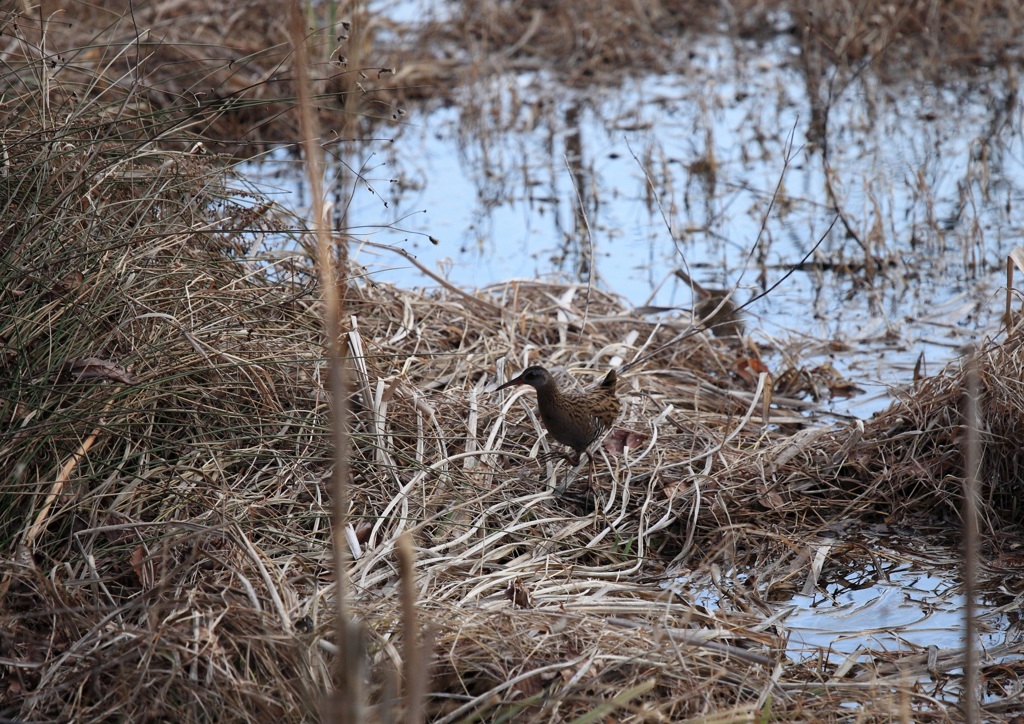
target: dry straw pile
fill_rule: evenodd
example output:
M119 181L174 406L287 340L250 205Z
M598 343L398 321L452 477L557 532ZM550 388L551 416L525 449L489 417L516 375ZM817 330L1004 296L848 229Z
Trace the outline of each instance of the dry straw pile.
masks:
M711 336L636 316L617 299L579 285L520 281L469 293L447 287L412 292L374 283L352 265L340 283L351 384L351 610L364 630L370 719L384 720L402 710L402 620L395 543L407 531L416 545L413 581L429 666L423 712L432 721L838 721L930 721L956 719L956 694L943 690L941 673L963 665L959 653L881 655L871 663L789 659L778 604L796 589L862 562L861 543L820 537L829 526L848 520L942 526L957 515L961 476L963 374L957 369L926 382L865 425L812 425L777 401L765 423L762 396L735 368L733 349ZM329 406L318 288L303 229L265 200L228 187L232 179L175 114L140 112L134 89L63 87L46 77L45 63L28 63L8 72L0 180L4 224L0 244L0 467L7 483L0 492L0 717L25 721L307 721L317 719L334 682ZM567 370L583 385L674 340L623 376L625 412L599 458L592 490L572 479L564 497L551 492L571 471L536 463L544 447L529 394L489 394L489 387L532 361ZM1022 349L1017 332L980 355L986 533L993 537L1018 517ZM985 703L994 712L1020 710L1017 700L995 693ZM833 546L823 566L810 564L810 543ZM1012 687L1012 669L990 672L990 685Z

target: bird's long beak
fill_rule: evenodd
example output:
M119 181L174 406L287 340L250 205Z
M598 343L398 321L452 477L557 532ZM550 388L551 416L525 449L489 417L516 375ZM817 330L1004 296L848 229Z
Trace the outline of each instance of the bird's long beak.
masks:
M522 373L520 375L510 380L496 388L493 392L496 392L516 385L523 384L522 379Z

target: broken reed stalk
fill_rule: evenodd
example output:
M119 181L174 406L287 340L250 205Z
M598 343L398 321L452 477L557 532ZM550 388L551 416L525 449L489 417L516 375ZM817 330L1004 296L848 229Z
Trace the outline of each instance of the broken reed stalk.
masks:
M965 723L974 724L980 720L980 706L977 650L975 639L978 630L975 624L978 563L979 553L979 466L981 458L980 444L979 365L979 354L976 349L968 356L966 369L965 432L963 509L964 543L963 583L965 600L964 613L964 680L962 705Z
M63 464L31 526L25 530L17 550L18 559L25 560L31 557L36 538L46 527L52 505L63 492L74 471L98 439L103 429L101 416L101 424L96 427L73 454ZM13 578L12 572L8 571L0 581L0 601L5 599ZM121 388L115 388L111 393L101 415L109 411Z
M323 185L324 165L319 140L319 122L311 94L303 16L298 3L292 3L289 30L295 54L294 62L301 133L306 170L311 192L311 220L317 239L319 279L323 292L324 333L326 337L332 412L332 435L334 451L332 482L334 499L332 536L337 590L338 688L328 705L326 718L345 724L356 724L362 721L361 662L362 654L357 627L351 623L348 609L346 574L349 562L345 532L349 503L347 406L345 360L341 346L339 276L343 278L347 270L335 268L328 217L329 210L324 202Z
M111 408L121 388L117 387L111 391L110 396L101 413L100 423L81 444L62 466L41 508L38 512L32 525L25 533L21 545L20 554L27 556L31 555L32 549L41 530L45 528L49 512L53 504L63 492L75 469L88 453L99 437L103 429L103 417Z
M400 576L403 636L403 663L406 706L404 720L407 724L416 724L424 720L423 701L427 685L426 664L423 654L424 650L419 641L418 621L416 607L416 587L414 575L415 556L410 532L406 529L397 540Z

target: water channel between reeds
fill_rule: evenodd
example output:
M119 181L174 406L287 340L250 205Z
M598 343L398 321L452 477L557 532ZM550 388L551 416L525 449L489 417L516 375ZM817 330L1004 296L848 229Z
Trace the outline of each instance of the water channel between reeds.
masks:
M360 245L359 238L401 248L455 284L473 289L511 278L561 278L617 293L653 318L690 314L691 286L672 273L680 268L704 286L730 289L741 304L771 289L746 308L748 329L776 376L785 364L811 365L829 362L865 394L820 402L824 409L864 417L889 404L891 391L911 382L915 368L932 375L971 344L999 332L1006 255L1019 237L1024 161L1021 156L1021 111L1001 83L885 86L865 72L832 91L825 139L814 140L806 80L782 46L747 45L734 39L703 37L692 46L685 74L628 78L615 88L566 89L544 73L496 77L461 92L462 100L406 113L387 139L364 141L335 161L333 198L337 224L353 235L353 257L377 279L408 287L435 284L403 257ZM238 169L278 201L301 212L309 205L301 168L288 149L279 149Z

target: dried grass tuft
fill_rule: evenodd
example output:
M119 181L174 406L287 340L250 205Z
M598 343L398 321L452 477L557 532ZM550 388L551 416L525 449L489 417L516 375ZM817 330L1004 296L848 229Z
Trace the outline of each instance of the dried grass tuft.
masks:
M17 31L2 35L0 50L8 69L31 64L33 73L5 72L5 79L17 91L32 93L45 87L49 104L63 112L104 107L110 119L123 123L128 118L171 118L202 136L208 145L240 157L262 152L270 144L292 144L299 136L294 61L284 6L272 0L248 0L243 3L210 3L199 0L156 0L128 5L116 0L93 2L43 2L40 6L0 9L0 24ZM306 31L315 81L312 89L328 128L347 139L353 127L358 130L397 119L398 111L390 94L379 92L395 72L373 61L374 37L387 28L358 3L305 3ZM36 117L4 113L5 127L20 126ZM129 105L117 107L127 96Z
M322 483L328 460L319 373L322 343L312 295L284 261L261 255L261 239L286 227L271 205L230 190L223 160L211 156L175 117L137 113L133 92L113 93L60 107L50 100L73 95L52 78L49 97L27 91L10 97L4 112L23 121L8 128L3 140L0 308L0 406L5 424L0 437L0 466L8 481L0 495L0 597L3 601L4 711L22 720L225 720L316 717L319 693L330 684L324 653L298 642L295 629L318 579L329 566L329 532ZM31 64L7 67L30 89L28 74L45 70Z

